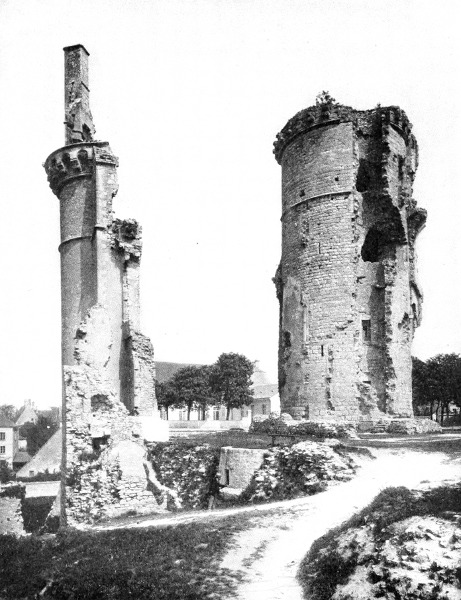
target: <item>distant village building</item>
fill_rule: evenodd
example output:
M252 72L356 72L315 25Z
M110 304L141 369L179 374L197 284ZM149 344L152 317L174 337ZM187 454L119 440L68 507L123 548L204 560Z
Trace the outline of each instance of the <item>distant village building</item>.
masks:
M26 423L31 423L35 424L38 420L38 413L35 407L35 404L32 400L28 399L24 401L24 405L19 414L16 420L16 424L19 428Z
M250 421L257 415L268 415L272 412L280 412L280 402L277 383L273 383L265 372L257 367L252 376L252 383L251 388L254 394L253 399L250 405L239 408L235 408L230 411L229 421ZM203 366L198 364L164 362L156 361L156 379L158 383L163 383L171 379L176 372L183 368L190 366ZM198 410L192 410L190 416L190 421L204 420L225 421L227 420L227 410L225 406L219 405L209 406L205 416ZM173 421L178 421L187 420L187 410L174 408L168 409L168 420ZM162 420L167 418L165 409L160 409Z
M7 464L9 468L16 470L23 466L30 458L27 452L21 451L19 447L19 427L11 420L0 414L0 462L3 462Z
M19 447L18 451L15 454L13 460L13 468L14 472L19 470L31 460L31 456L29 454L26 450L23 450Z
M62 449L61 451L62 441L62 430L60 427L53 435L38 451L27 464L22 467L17 473L17 477L24 478L34 477L40 474L55 474L60 472Z
M17 425L11 420L0 414L0 460L6 463L11 468L13 468L13 460L15 455L18 451L18 446L19 434Z

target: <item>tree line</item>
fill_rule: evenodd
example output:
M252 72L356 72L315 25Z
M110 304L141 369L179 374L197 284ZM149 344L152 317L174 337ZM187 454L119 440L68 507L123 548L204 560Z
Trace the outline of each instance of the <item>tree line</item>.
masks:
M255 364L243 355L235 353L222 353L213 365L193 366L187 366L180 369L167 381L160 383L156 382L156 392L158 407L164 409L168 420L168 412L170 408L183 409L187 410L187 419L190 420L190 415L193 410L198 410L202 419L204 419L208 408L215 405L225 405L228 420L233 408L239 408L249 405L253 399L253 391L250 386Z
M449 354L439 354L425 361L412 357L413 403L415 414L426 415L436 418L442 424L449 415L450 407L456 406L458 413L461 406L461 355L454 353Z

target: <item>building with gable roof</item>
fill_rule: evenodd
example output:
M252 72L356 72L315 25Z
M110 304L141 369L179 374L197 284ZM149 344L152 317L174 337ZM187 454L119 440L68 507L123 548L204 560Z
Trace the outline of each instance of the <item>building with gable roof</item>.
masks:
M19 414L16 420L15 424L20 427L26 423L32 423L36 424L38 420L38 413L35 408L35 405L33 401L29 399L24 401L24 405Z

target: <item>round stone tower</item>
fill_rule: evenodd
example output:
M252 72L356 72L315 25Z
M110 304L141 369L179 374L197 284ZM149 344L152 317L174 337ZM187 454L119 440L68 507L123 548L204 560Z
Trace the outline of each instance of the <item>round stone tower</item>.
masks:
M417 165L417 144L406 114L396 106L360 111L338 104L324 92L315 105L296 114L276 137L274 154L282 169L282 256L275 280L280 307L279 360L279 384L282 410L297 418L316 420L365 420L385 415L412 416L411 369L411 345L414 329L420 323L422 294L416 279L414 242L426 219L426 212L418 208L412 196L412 185Z

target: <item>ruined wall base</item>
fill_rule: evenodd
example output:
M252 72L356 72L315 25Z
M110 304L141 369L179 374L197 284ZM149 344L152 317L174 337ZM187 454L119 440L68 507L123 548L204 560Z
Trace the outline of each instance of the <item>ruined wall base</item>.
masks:
M132 415L116 394L108 366L112 347L111 326L107 310L101 305L94 305L80 326L76 337L75 354L78 364L74 366L64 366L65 424L65 433L63 441L62 517L69 525L100 520L130 513L144 514L161 510L156 501L146 467L147 451L144 441L166 441L168 437L168 425L154 415Z

